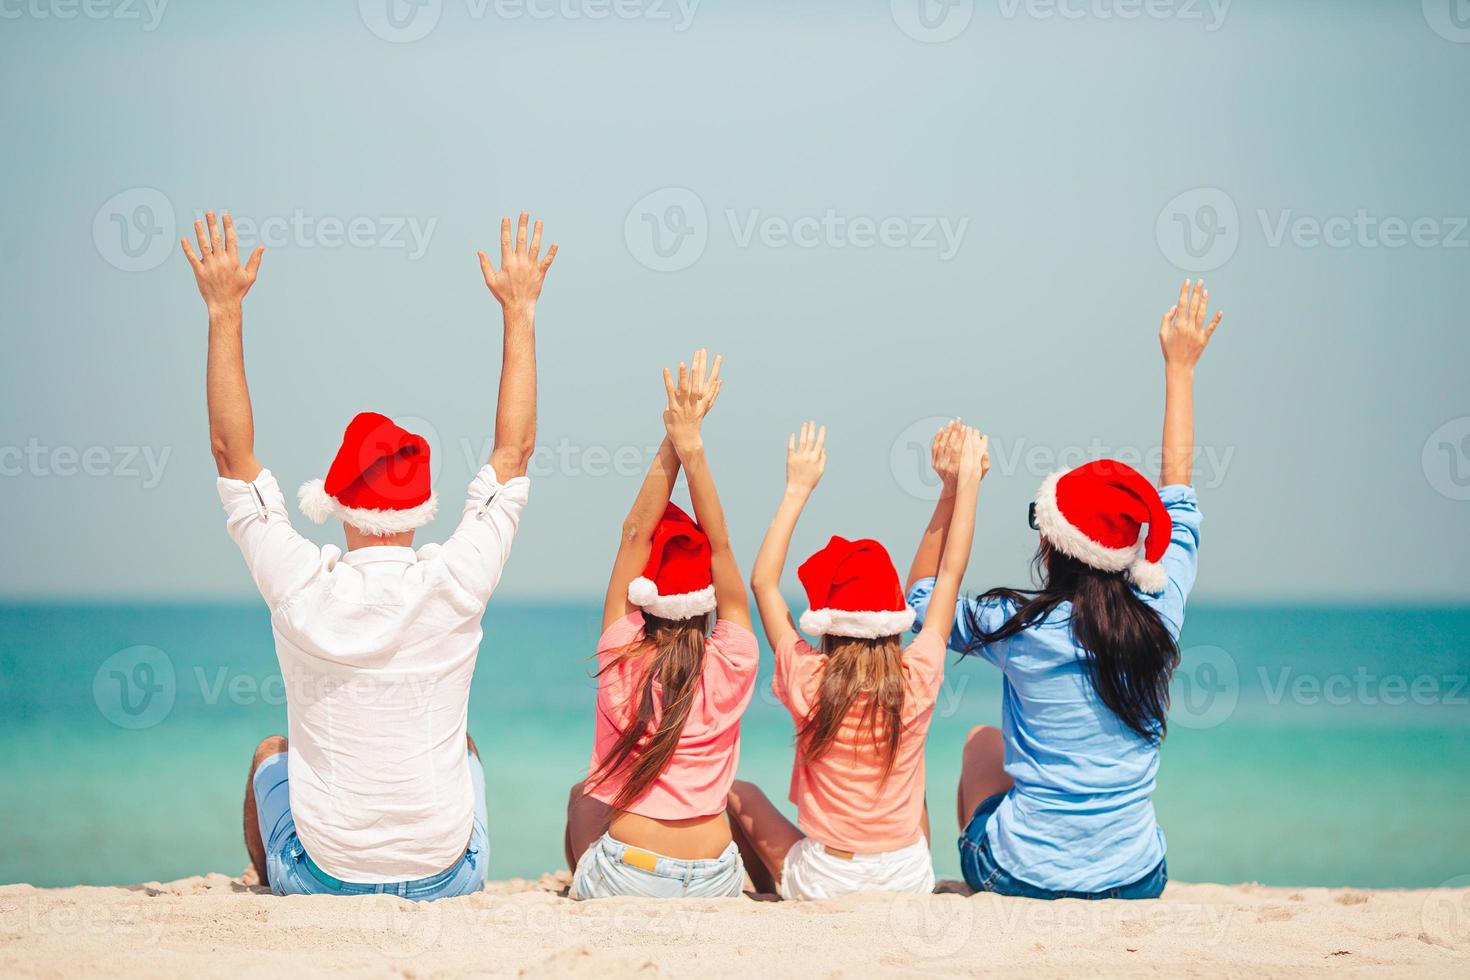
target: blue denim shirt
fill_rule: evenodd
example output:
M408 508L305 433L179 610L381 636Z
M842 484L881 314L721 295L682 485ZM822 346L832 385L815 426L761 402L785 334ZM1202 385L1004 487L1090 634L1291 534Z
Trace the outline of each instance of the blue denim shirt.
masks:
M1097 695L1087 673L1085 655L1070 635L1070 603L1061 603L1047 618L1008 640L983 645L973 637L966 611L973 610L985 632L996 630L1012 612L1009 602L960 599L949 644L957 652L977 654L1004 671L1002 729L1005 746L1005 769L1016 785L985 826L996 861L1010 874L1034 885L1051 890L1100 891L1130 883L1149 873L1164 857L1165 841L1151 803L1160 750L1125 726ZM1201 516L1193 487L1172 484L1159 491L1172 520L1171 541L1161 562L1169 576L1165 591L1157 596L1141 595L1177 640L1183 624L1185 601L1195 581ZM907 598L922 628L935 579L916 581Z

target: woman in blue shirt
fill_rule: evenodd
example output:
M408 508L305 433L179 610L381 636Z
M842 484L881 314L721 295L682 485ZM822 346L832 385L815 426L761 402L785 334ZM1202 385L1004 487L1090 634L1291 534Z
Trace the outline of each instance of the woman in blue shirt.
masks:
M1218 312L1206 327L1208 291L1187 281L1159 328L1167 379L1160 490L1123 462L1100 460L1047 478L1032 506L1031 523L1042 539L1034 562L1043 585L1037 590L996 589L960 602L949 644L957 652L979 655L1004 671L1002 728L976 727L967 738L958 796L961 869L972 889L1036 898L1157 898L1166 883L1165 843L1151 804L1161 741L1165 734L1169 679L1180 658L1177 643L1186 599L1195 581L1200 515L1192 486L1194 367L1222 317ZM920 626L924 620L953 505L952 498L941 498L915 558L907 594Z

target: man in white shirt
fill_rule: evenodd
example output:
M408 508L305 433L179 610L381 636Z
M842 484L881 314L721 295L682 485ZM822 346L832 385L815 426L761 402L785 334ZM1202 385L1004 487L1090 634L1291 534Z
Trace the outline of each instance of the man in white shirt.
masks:
M347 549L316 546L293 530L280 486L254 455L252 414L244 371L241 332L243 298L255 281L263 251L258 247L242 269L231 217L194 224L200 252L181 242L209 311L208 406L212 444L228 526L269 609L287 697L289 738L268 737L256 748L244 802L245 837L255 874L278 894L359 894L381 892L425 900L479 891L486 876L485 778L466 726L468 691L482 634L480 621L507 559L530 484L525 475L535 440L536 373L534 347L534 309L557 246L540 256L541 222L527 243L528 214L521 214L513 242L509 218L502 220L500 269L480 252L482 271L504 314L504 351L492 454L471 483L458 528L444 544L411 549L415 529L431 521L438 504L430 484L428 443L380 415L364 412L352 420L325 479L309 482L299 493L302 510L318 523L334 516L343 520Z

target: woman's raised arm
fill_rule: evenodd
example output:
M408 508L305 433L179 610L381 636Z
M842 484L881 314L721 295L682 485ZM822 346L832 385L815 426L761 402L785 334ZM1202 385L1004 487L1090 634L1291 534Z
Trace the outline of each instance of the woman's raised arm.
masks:
M1201 279L1192 285L1187 279L1181 287L1177 303L1163 315L1159 334L1166 372L1166 393L1160 478L1160 486L1191 484L1194 447L1193 405L1194 368L1223 316L1219 311L1205 327L1209 295Z
M793 531L805 505L820 479L825 467L825 426L818 428L813 421L803 424L799 437L795 433L788 439L787 470L785 491L756 557L751 579L751 585L769 644L775 650L797 630L779 586Z

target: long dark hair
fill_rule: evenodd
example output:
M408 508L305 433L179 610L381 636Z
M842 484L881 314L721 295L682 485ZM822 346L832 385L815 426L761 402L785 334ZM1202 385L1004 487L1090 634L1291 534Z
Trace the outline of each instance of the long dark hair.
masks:
M1006 640L1042 621L1062 602L1071 602L1070 629L1076 644L1084 651L1090 680L1103 703L1131 730L1155 745L1166 735L1170 679L1180 660L1178 645L1157 614L1135 592L1123 574L1098 571L1044 543L1033 558L1034 575L1042 584L1038 590L992 589L981 596L979 602L966 604L967 623L977 646ZM991 633L981 628L979 607L997 599L1011 604L1014 610L1007 621Z
M823 636L822 651L827 660L817 698L797 734L803 757L809 764L825 752L836 738L854 703L860 698L865 698L858 724L885 754L884 776L890 771L900 744L904 698L900 637L896 635L871 639L830 636Z
M665 619L644 613L643 634L598 672L597 677L631 660L642 659L643 672L634 708L626 719L617 740L588 779L594 785L620 774L625 781L612 803L615 810L625 810L659 778L672 758L688 718L703 672L708 614L681 620ZM655 711L655 683L660 693L660 711Z

